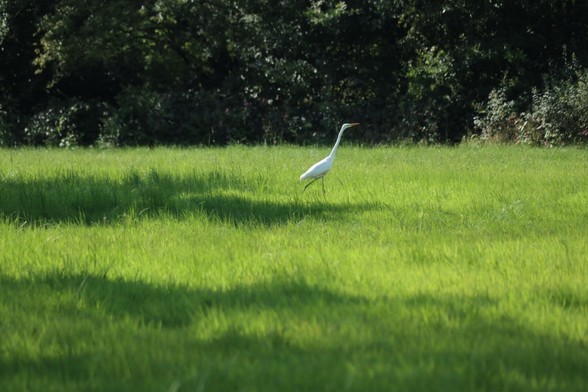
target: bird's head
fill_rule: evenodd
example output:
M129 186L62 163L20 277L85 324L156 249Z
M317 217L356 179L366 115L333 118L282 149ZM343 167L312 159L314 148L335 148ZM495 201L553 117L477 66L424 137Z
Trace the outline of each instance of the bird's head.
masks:
M347 123L343 124L343 125L341 129L341 131L343 131L349 128L359 125L359 123Z

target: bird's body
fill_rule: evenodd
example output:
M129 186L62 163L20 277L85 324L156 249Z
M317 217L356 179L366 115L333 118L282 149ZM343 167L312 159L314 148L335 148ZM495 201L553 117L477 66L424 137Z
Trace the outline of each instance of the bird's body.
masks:
M301 181L308 179L319 179L325 176L332 166L334 161L334 157L329 156L316 163L308 169L305 173L300 176Z
M334 162L336 152L341 140L343 133L346 129L360 124L356 123L345 123L341 128L338 135L336 142L331 152L327 157L311 166L307 171L300 176L301 181L308 179L312 179L312 181L307 184L304 189L305 189L314 182L319 179L323 179L323 193L324 191L324 177L329 171L331 169Z

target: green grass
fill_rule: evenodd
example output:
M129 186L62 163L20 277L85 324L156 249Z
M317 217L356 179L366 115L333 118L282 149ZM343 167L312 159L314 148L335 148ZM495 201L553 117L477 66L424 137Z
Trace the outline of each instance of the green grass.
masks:
M0 150L0 386L9 391L203 391L256 390L541 391L588 391L588 149L533 149L513 147L405 148L341 148L333 172L326 177L326 196L317 183L304 192L297 176L327 153L328 149L285 147L233 147L222 149Z

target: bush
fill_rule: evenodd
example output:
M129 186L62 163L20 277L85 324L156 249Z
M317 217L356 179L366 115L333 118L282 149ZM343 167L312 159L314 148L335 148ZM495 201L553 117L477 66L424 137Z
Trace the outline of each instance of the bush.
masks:
M553 139L560 143L575 143L588 141L588 70L579 70L564 79L559 80L551 78L547 80L545 89L541 92L533 90L531 114L536 125L541 128L545 140Z
M66 148L75 146L79 144L86 145L92 144L97 140L100 130L100 120L107 112L107 107L103 102L74 100L65 102L54 102L45 110L38 112L30 118L27 125L24 130L26 142L32 145L41 145L65 147Z
M474 124L478 131L481 140L496 142L511 142L532 145L544 145L549 146L583 142L588 141L588 70L575 70L557 78L551 76L545 78L544 88L540 90L535 88L530 92L531 100L527 111L518 111L516 106L523 106L514 101L507 99L504 89L492 90L484 107L479 110L479 115L474 118Z
M517 125L520 121L519 115L515 111L516 102L506 98L506 93L504 89L492 90L484 107L479 108L479 115L475 116L473 121L474 125L480 134L480 139L484 141L497 142L513 142L517 140Z
M0 105L0 147L4 146L9 144L10 136L10 128L8 125L7 114L5 110L3 110L3 108L1 104Z
M117 96L115 107L109 117L104 119L101 134L101 140L110 140L110 144L136 145L147 144L225 144L231 141L247 138L249 107L248 103L238 102L238 97L231 97L220 91L197 91L189 89L177 92L158 92L146 87L129 87Z

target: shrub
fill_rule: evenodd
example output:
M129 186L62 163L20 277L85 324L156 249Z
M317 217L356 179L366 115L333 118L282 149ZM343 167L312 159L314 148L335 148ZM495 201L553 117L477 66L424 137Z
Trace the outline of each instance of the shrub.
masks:
M499 142L512 142L517 140L517 123L521 121L515 110L516 103L512 100L508 100L504 88L490 91L485 107L479 108L479 115L475 116L473 121L474 125L480 134L480 139L484 141Z
M479 110L479 115L474 118L474 125L478 131L481 140L496 142L511 142L532 145L543 145L550 146L588 141L588 70L574 69L557 78L552 76L546 77L543 89L533 89L530 94L531 100L527 111L518 111L517 107L522 106L515 101L507 99L504 89L492 90L484 107Z
M27 125L24 130L26 142L32 145L41 145L65 147L66 148L75 146L79 144L86 145L92 144L98 139L100 128L100 119L106 112L106 106L103 102L71 100L66 102L54 102L45 110L38 112L30 118Z
M533 119L537 125L541 128L546 140L553 139L561 143L588 142L588 70L577 70L563 79L550 78L546 80L546 88L542 91L533 91L533 99L531 111Z
M4 111L2 106L0 103L0 146L4 146L8 144L9 144L10 134L10 130L8 124L7 115L6 111Z
M109 117L104 119L101 134L101 140L110 140L109 144L139 145L144 144L225 144L231 141L244 139L250 136L245 133L253 125L247 122L250 109L247 103L239 102L237 96L233 97L220 91L198 91L190 89L176 92L158 92L146 87L129 87L117 96L115 107Z

